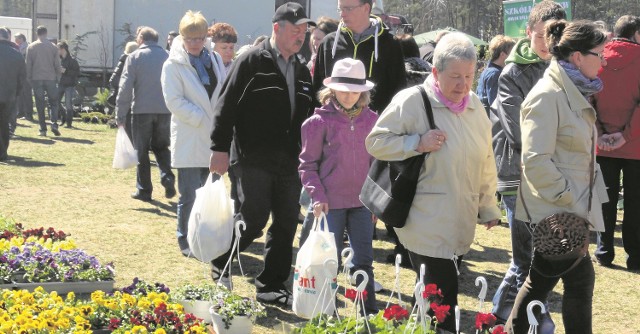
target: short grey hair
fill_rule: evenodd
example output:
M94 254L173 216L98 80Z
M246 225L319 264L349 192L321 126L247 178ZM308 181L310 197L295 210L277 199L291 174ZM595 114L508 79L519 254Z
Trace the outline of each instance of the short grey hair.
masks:
M159 38L156 30L150 27L145 26L145 27L140 28L138 32L138 38L139 38L144 42L155 42L157 43Z
M434 67L440 72L444 71L451 60L468 61L477 62L477 55L475 46L465 34L458 32L453 32L444 36L437 44L434 51L433 62Z

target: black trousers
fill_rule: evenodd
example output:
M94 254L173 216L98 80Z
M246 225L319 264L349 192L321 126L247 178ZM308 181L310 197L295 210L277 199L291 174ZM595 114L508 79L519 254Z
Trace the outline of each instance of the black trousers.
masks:
M624 214L622 224L622 238L625 251L628 255L627 265L640 267L640 204L640 160L614 158L597 156L597 161L601 168L609 199L607 203L602 203L602 208L605 227L605 232L598 232L598 238L597 249L594 255L603 263L611 263L614 258L614 234L617 218L617 205L620 188L620 174L623 173L624 201Z
M6 160L8 156L7 153L8 145L9 147L10 133L9 129L10 127L10 115L12 111L10 109L13 103L0 102L0 161Z
M578 265L568 272L563 272L572 265L575 260L571 260L559 262L552 262L544 260L538 253L534 253L531 269L527 278L516 298L510 317L505 326L506 331L511 334L527 334L529 327L527 312L527 305L535 299L545 303L549 294L561 278L565 287L562 299L562 314L566 334L592 334L592 303L595 278L594 268L589 255L583 257ZM537 306L534 311L539 322L541 323L540 310Z
M454 311L458 301L457 297L459 288L456 265L452 259L446 259L430 257L417 254L409 251L409 254L413 268L419 278L421 264L425 264L425 268L424 285L431 284L436 284L443 294L443 298L441 304L450 306L450 313L446 318L444 323L438 323L438 328L444 329L453 333L456 332ZM458 259L458 266L460 265L462 258L461 255ZM432 310L430 310L428 315L433 316Z
M237 164L232 166L229 174L232 180L236 211L235 221L244 220L247 229L242 233L240 241L240 250L244 251L254 240L260 236L268 221L271 213L272 223L267 231L264 249L264 268L256 278L256 287L258 292L267 292L286 288L285 283L288 279L291 271L293 243L298 223L298 215L300 208L298 201L301 188L301 184L297 171L293 170L286 172L273 172L258 166ZM229 252L212 261L215 266L222 269L227 262L231 249Z

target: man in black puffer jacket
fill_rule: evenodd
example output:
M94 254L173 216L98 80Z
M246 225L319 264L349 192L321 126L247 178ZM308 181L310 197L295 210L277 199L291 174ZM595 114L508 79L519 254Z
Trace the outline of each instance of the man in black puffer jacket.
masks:
M0 161L4 161L8 159L7 151L9 144L10 134L9 127L11 110L22 87L22 81L26 74L26 69L24 60L20 53L14 49L13 44L10 40L9 32L5 27L0 27L0 60L0 77L3 83L0 86Z

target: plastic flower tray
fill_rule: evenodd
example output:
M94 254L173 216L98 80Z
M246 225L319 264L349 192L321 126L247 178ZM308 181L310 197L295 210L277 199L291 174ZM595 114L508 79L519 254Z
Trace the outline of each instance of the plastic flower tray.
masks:
M29 283L0 284L0 289L23 290L34 291L38 286L42 286L44 290L49 292L54 291L61 295L67 294L72 291L76 294L88 294L100 290L106 292L113 292L115 281L100 281L94 282L80 281L78 282L51 282Z

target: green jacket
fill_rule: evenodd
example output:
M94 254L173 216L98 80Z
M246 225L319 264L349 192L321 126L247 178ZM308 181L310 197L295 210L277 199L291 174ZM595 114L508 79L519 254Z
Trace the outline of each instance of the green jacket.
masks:
M521 117L522 159L523 168L522 177L522 195L517 198L516 219L536 223L553 213L570 212L588 218L596 231L604 231L601 204L608 201L605 185L596 162L594 171L589 169L594 142L597 135L595 127L596 113L585 97L581 94L557 61L553 60L543 76L527 96L522 105ZM588 216L589 187L590 178L595 171L595 178L591 211ZM523 207L523 199L526 204L527 210ZM527 215L526 210L531 214L531 220Z

